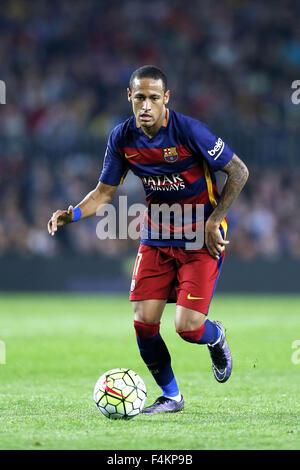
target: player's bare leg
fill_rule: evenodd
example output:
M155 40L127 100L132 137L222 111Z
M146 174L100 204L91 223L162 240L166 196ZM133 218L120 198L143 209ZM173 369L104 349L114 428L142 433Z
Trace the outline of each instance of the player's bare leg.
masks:
M140 301L132 302L136 321L144 322L149 323L156 323L160 322L166 303L166 300L162 299L149 299Z
M188 331L195 330L202 327L206 320L206 315L200 312L184 307L178 304L176 307L175 319L175 323L176 331Z
M166 302L166 300L160 299L150 299L146 300L133 302L133 306L135 314L134 326L136 331L137 340L141 356L162 391L162 395L151 405L145 408L142 412L145 414L178 412L182 410L184 406L184 402L177 385L171 366L171 358L166 346L159 332L160 322Z
M225 336L225 331L223 325L219 322L210 322L203 313L178 305L177 304L175 318L175 326L178 333L183 339L189 342L201 344L207 344L211 357L214 376L217 381L222 383L227 381L231 375L232 367L232 360L230 351Z

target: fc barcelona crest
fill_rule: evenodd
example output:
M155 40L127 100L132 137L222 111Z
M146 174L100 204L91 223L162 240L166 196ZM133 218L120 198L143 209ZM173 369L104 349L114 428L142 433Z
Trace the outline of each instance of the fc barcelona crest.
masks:
M178 155L176 147L173 147L169 148L163 149L164 154L164 158L167 162L171 163L175 162L178 158Z

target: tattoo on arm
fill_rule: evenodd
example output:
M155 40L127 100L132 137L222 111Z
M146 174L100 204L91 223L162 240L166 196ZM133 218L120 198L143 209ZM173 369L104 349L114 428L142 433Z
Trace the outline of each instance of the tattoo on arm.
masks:
M231 206L241 191L246 182L248 178L249 172L245 164L244 164L235 154L228 164L221 170L227 173L228 177L221 194L218 203L216 207L210 216L209 219L213 222L220 224L228 212Z

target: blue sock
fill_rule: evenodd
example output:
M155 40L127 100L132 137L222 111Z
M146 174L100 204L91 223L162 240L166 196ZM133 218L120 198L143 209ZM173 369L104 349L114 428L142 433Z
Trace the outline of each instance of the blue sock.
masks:
M203 333L201 337L197 342L199 344L210 344L214 343L219 339L221 335L221 331L217 326L216 324L207 319L204 324L205 328Z
M137 337L137 341L141 356L158 385L161 389L164 396L174 397L178 395L179 391L175 377L171 367L171 359L167 348L160 334L158 334L151 338L144 339Z

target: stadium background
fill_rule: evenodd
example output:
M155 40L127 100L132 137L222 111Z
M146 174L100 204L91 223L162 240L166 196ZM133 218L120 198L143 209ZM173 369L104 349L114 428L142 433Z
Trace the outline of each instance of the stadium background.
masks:
M134 0L116 2L71 0L28 2L15 0L1 2L0 74L7 87L6 105L1 105L0 114L0 257L1 261L0 282L1 290L126 291L138 242L127 240L99 241L96 236L97 217L66 228L53 237L48 236L46 224L53 211L79 202L96 184L101 171L108 134L112 128L132 113L126 98L126 89L131 71L144 64L156 64L166 72L172 94L170 107L206 122L214 132L222 137L250 168L250 179L229 215L229 238L231 242L219 287L219 291L297 291L300 254L300 216L298 205L300 195L299 138L300 123L298 106L291 102L291 83L299 77L300 57L299 4L289 0L272 1L273 6L245 0L170 2L155 0L146 3ZM129 174L117 194L127 194L129 203L144 201L142 185Z

